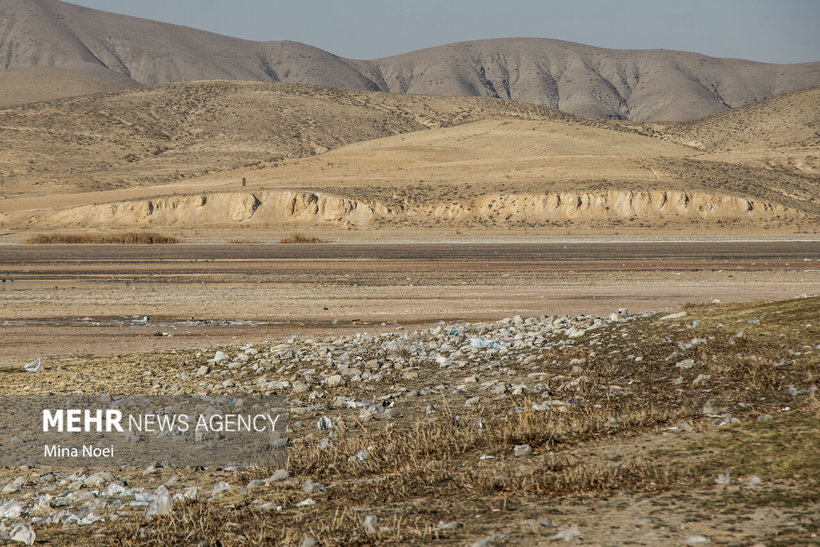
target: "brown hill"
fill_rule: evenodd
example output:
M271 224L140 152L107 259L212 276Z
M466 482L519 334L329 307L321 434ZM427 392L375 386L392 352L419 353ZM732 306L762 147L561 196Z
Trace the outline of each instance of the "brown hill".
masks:
M747 161L749 152L717 152L695 148L687 141L699 137L697 124L639 124L585 119L526 103L480 98L419 96L349 91L291 84L219 82L169 84L0 109L0 164L7 176L0 206L0 224L9 229L114 226L194 230L287 227L294 224L402 229L456 227L502 230L585 226L597 229L618 226L656 229L665 226L708 231L727 226L797 229L815 225L820 208L816 175ZM775 127L779 123L765 117L781 116L783 135L800 117L788 115L790 103L779 100L757 106L756 127ZM717 116L704 126L704 135L743 133Z
M86 73L77 72L54 66L33 66L31 67L0 71L0 107L57 99L138 86L137 82L130 81L124 77L116 78L114 74L105 74L106 79L98 78Z
M697 148L709 153L713 159L734 161L781 168L811 174L820 174L820 87L815 87L713 115L696 121L658 126L652 126L652 132L662 138Z
M447 126L487 118L564 119L586 124L604 124L597 121L575 119L568 114L529 104L470 97L431 97L350 91L301 85L255 82L195 82L136 88L123 91L13 107L0 110L0 172L5 173L4 196L113 188L179 180L195 175L313 155L345 144L434 127Z
M498 97L544 105L584 116L636 120L691 120L730 108L820 84L820 63L777 65L730 59L717 59L693 53L659 50L611 50L547 39L499 39L452 44L372 61L347 60L308 45L291 42L252 42L193 29L89 9L54 0L5 0L0 7L0 68L54 65L81 72L102 70L146 84L213 79L254 80L305 83L355 90L374 90L401 93Z

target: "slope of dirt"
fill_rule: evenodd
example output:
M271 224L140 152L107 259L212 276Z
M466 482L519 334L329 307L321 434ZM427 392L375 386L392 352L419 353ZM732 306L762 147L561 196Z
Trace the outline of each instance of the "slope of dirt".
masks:
M0 108L22 104L110 91L140 85L123 77L105 79L93 76L89 73L77 72L53 66L35 66L17 69L0 71Z
M534 105L486 99L427 97L358 92L285 84L245 82L197 82L165 85L14 107L0 110L0 172L5 173L4 195L8 197L22 193L101 189L172 180L212 171L311 155L349 143L433 127L446 126L489 117L529 119L575 119L569 115ZM581 120L577 123L603 123Z
M83 206L47 213L0 214L0 226L25 226L29 229L80 228L169 228L174 229L252 227L259 229L281 229L286 226L373 227L383 224L395 226L431 227L444 223L454 226L492 226L501 228L513 226L548 226L554 223L565 223L607 225L639 220L642 225L730 222L759 224L772 221L791 222L810 218L806 213L774 203L719 194L657 190L648 192L619 191L524 194L484 194L473 198L429 203L413 203L394 209L379 201L364 202L329 194L280 190L251 193L218 193Z
M5 0L0 6L0 69L52 65L82 72L102 70L146 84L219 79L274 81L311 84L348 89L421 94L481 96L511 99L549 106L583 116L637 120L690 120L744 104L820 84L820 63L777 65L733 59L718 59L694 53L660 50L609 50L549 39L500 39L456 43L371 61L345 59L309 45L287 41L253 42L169 24L93 10L54 0Z
M651 133L662 138L707 151L715 159L724 161L728 158L738 161L816 175L820 169L820 86L784 95L770 100L747 105L698 120L684 123L652 126Z

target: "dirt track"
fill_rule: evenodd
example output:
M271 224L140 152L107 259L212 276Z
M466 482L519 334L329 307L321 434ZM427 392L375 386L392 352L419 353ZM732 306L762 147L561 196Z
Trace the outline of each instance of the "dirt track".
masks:
M354 330L365 322L370 330L448 321L494 319L517 314L538 315L547 313L607 314L623 306L637 312L717 299L724 301L783 298L820 292L820 244L811 241L647 242L594 242L570 241L543 243L486 243L267 245L75 246L0 245L0 314L1 362L16 363L35 355L145 351L300 335L318 335ZM148 324L136 320L150 315Z

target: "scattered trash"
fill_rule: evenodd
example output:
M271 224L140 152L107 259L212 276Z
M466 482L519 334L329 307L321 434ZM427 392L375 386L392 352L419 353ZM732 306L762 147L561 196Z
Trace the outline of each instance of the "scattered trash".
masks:
M25 371L34 373L42 371L42 363L39 357L24 365Z
M22 543L26 545L33 545L36 539L36 534L29 524L19 524L12 528L9 538L12 541Z

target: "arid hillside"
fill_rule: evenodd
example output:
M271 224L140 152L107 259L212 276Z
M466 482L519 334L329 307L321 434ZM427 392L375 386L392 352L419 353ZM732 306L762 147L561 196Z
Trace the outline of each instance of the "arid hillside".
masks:
M271 229L289 226L370 229L485 228L491 230L622 226L638 229L675 228L711 231L724 228L814 231L819 210L817 174L768 161L776 151L810 150L814 89L752 106L748 129L731 113L683 124L635 124L581 118L531 104L482 98L420 96L348 91L300 85L253 82L199 82L162 85L0 109L0 164L6 174L0 224L15 229L99 228L104 227L189 230ZM742 142L745 134L765 142L759 148Z
M820 86L784 95L770 100L748 105L710 116L697 121L651 127L657 136L700 149L711 154L715 159L735 161L817 175L820 168Z
M509 99L543 105L586 117L638 120L692 120L731 108L820 84L820 63L777 65L734 59L718 59L694 53L664 50L610 50L557 40L512 38L455 43L375 60L346 59L309 45L286 41L254 42L175 25L109 13L54 0L5 0L0 6L0 70L37 66L56 66L124 86L202 80L237 80L289 82L355 90L452 96L479 96ZM72 91L52 81L48 95L69 96ZM25 73L16 76L27 86Z
M0 110L0 172L5 173L4 196L9 197L65 191L105 189L172 181L205 173L308 156L354 142L488 118L571 120L575 123L600 124L534 105L479 98L446 98L358 92L308 86L254 82L197 82L172 84L19 106Z
M0 108L29 103L110 91L137 86L137 82L129 82L126 77L117 78L108 73L99 74L105 78L92 76L93 70L86 73L69 70L54 66L33 66L31 67L0 71Z

